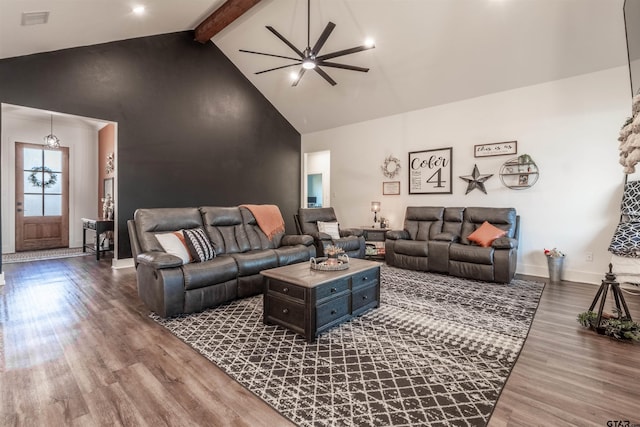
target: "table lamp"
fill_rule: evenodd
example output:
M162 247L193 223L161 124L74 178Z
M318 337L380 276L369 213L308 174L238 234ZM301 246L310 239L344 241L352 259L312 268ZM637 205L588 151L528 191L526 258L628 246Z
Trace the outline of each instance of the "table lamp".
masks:
M377 214L380 210L381 203L377 201L372 201L371 204L371 211L374 212L374 227L377 222Z

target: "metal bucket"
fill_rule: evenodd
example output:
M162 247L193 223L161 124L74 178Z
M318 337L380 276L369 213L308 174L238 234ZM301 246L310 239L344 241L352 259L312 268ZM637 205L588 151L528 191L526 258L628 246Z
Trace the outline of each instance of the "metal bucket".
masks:
M549 257L548 255L547 259L548 263L549 275L550 282L560 282L562 279L562 273L563 267L564 257Z

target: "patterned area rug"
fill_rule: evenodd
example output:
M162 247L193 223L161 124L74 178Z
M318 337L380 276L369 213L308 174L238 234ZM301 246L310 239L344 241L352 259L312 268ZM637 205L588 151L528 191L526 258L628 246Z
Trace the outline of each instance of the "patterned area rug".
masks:
M486 425L503 386L518 356L529 330L544 284L516 279L510 285L494 284L383 266L381 273L381 306L320 335L314 343L308 344L300 337L280 327L264 325L262 321L262 296L244 299L200 313L168 319L152 317L294 423L305 426L397 425L402 426L481 426Z
M81 248L61 248L57 249L34 251L18 252L14 253L2 254L2 263L4 264L25 262L49 259L54 259L89 255L93 254L89 252L83 253Z

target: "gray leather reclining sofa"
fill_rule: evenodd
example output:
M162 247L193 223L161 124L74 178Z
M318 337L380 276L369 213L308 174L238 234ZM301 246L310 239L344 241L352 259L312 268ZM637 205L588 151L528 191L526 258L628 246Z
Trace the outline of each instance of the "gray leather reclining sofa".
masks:
M503 283L509 283L514 278L517 262L517 254L519 231L519 219L514 208L461 207L408 207L405 214L404 230L393 230L386 232L385 259L387 264L402 268L448 274L460 277ZM490 247L481 247L469 241L468 236L482 225L485 221L507 232L505 236L495 240Z
M173 208L139 209L134 213L134 219L127 221L133 255L135 262L139 296L150 309L159 315L165 317L200 311L228 301L261 293L263 289L263 277L259 274L262 270L309 260L315 253L312 236L276 234L270 241L259 227L252 213L244 207L201 207L197 208ZM208 261L183 264L179 257L165 252L155 236L158 233L168 232L203 227L214 247L216 257Z

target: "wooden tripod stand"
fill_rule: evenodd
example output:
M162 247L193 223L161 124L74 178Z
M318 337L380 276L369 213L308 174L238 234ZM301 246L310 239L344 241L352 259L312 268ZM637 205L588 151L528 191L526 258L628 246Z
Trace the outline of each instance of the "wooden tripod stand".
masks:
M630 313L619 284L616 280L616 276L612 272L612 264L609 264L609 272L605 273L605 278L602 282L588 311L593 311L594 308L599 298L602 298L599 306L598 315L595 326L596 331L601 334L604 332L601 323L603 311L610 286L615 302L618 319L632 321Z

